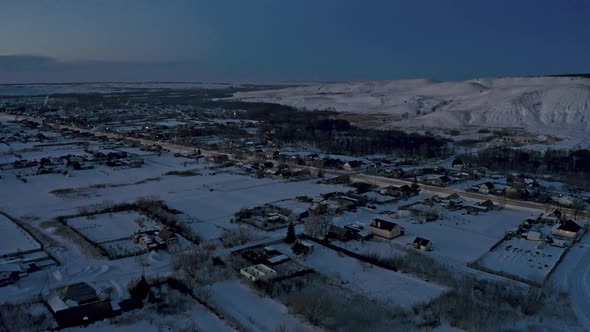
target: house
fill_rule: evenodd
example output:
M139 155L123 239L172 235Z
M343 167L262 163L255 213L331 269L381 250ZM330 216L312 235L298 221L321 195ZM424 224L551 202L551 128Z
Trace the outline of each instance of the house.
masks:
M352 160L354 161L349 161L345 163L344 164L342 167L344 170L351 171L359 169L363 164L362 161L356 160Z
M480 212L484 212L488 211L488 208L487 207L476 204L466 204L462 206L465 207L468 213L469 214L476 215L480 213Z
M400 178L405 176L405 172L401 167L400 169L399 167L394 169L386 171L386 173L390 174L391 176Z
M351 199L345 196L335 196L337 197L332 197L327 200L327 204L330 205L336 206L338 211L349 211L354 210L357 206L358 201L354 199Z
M449 177L445 175L440 177L439 178L440 182L442 186L446 186L450 184L453 180Z
M428 251L432 250L432 242L429 240L424 238L418 237L416 237L412 244L416 249L419 249L424 251Z
M302 255L300 254L306 255L312 252L313 252L314 248L313 244L307 241L297 241L292 247L293 252L297 255Z
M476 204L485 207L489 210L495 208L495 204L490 200L489 199L482 202Z
M15 282L19 279L18 274L17 272L11 271L4 271L0 272L0 287L5 286L11 284Z
M155 236L154 232L145 232L141 233L138 233L134 234L132 238L134 242L145 248L150 251L158 249L162 247L163 245L163 241L157 236Z
M355 237L353 232L346 228L334 225L330 225L329 229L328 230L327 237L330 238L345 242L351 240Z
M274 246L271 245L263 247L263 253L268 256L272 256L281 254L281 252Z
M240 274L249 280L254 282L257 281L266 281L271 279L277 275L276 271L263 264L255 265L240 269Z
M167 248L170 252L176 252L180 251L181 247L180 242L178 236L174 233L167 229L162 229L158 234L159 238L164 242Z
M526 186L526 182L524 178L522 177L517 177L513 179L511 184L512 184L513 187L521 189L525 187Z
M569 238L576 238L581 228L579 225L572 220L565 220L560 223L560 225L552 229L552 235L557 236Z
M504 190L503 195L508 198L513 199L526 199L529 195L530 193L525 189L520 188L516 186L512 186L514 187L509 187Z
M539 216L539 221L549 223L557 223L561 222L564 216L560 209L555 209L549 212L543 213Z
M85 282L80 282L63 287L47 299L47 303L60 327L74 326L88 323L97 320L109 317L114 313L109 299L105 299L101 300L98 296L96 290Z
M451 210L457 210L462 208L463 206L463 198L456 193L454 193L443 199L447 202L446 207Z
M550 203L552 200L550 196L546 193L541 193L540 195L535 198L535 202L540 203Z
M461 168L464 164L462 160L462 159L457 158L452 161L452 167L455 168Z
M371 234L379 236L384 238L391 239L395 238L404 234L404 229L398 224L380 219L374 218L370 226Z
M495 187L493 183L491 182L486 182L482 184L481 184L478 189L479 193L486 194L491 193L495 191Z
M241 257L253 264L259 264L263 262L264 260L264 255L257 251L252 250L248 250L241 253Z
M279 254L279 255L274 256L267 259L266 262L270 265L277 265L287 261L291 259L287 256L283 254Z
M362 225L358 223L354 223L352 224L348 224L343 227L353 232L358 239L362 240L366 240L370 238L372 234L371 234L370 230L367 229Z
M280 151L276 150L267 150L265 154L266 154L267 161L268 160L277 160L279 159Z
M23 267L18 264L12 264L4 264L0 265L0 287L8 285L18 281L21 277L26 276L27 272L23 268Z
M528 231L526 235L526 239L532 241L540 241L541 239L541 234L540 232L532 231Z
M430 178L424 180L424 183L436 186L444 187L448 185L452 182L452 179L449 177L445 175L442 176Z
M229 156L224 154L220 155L217 155L213 156L213 160L216 164L220 164L229 161Z

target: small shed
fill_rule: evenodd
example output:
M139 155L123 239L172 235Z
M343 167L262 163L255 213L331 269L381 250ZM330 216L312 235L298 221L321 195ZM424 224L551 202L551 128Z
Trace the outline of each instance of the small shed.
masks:
M416 237L412 244L415 248L421 250L425 251L429 251L432 250L432 242L429 240L424 238L418 237Z

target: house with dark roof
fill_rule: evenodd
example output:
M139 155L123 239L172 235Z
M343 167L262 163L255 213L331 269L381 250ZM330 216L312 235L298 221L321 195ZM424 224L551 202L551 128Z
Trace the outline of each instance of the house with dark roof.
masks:
M493 183L488 181L489 182L482 183L479 187L478 191L480 192L478 193L486 194L494 192L495 188L494 184Z
M495 208L495 204L490 200L489 199L482 202L478 203L478 205L485 207L489 210Z
M168 229L164 229L160 231L159 230L158 236L165 244L167 249L171 252L176 252L180 251L181 247L179 239L177 235L173 232Z
M294 254L299 255L306 255L312 252L314 248L314 245L310 242L302 240L298 240L292 246L292 250Z
M547 193L541 193L535 198L535 202L540 203L549 203L553 200L552 199Z
M416 237L412 244L415 248L421 250L425 251L429 251L432 250L432 242L429 240L424 238L418 237Z
M392 239L396 237L400 236L404 234L404 229L399 224L387 221L381 219L375 218L372 222L370 226L371 234L379 236L388 239Z
M328 228L327 238L335 239L341 241L347 241L351 240L355 238L355 233L350 230L343 227L338 226L334 225L330 225L329 230Z
M576 238L581 229L581 226L580 226L572 220L567 219L563 221L557 226L552 229L552 235L562 237L573 239Z
M95 289L84 282L79 282L61 288L47 299L47 303L60 327L66 327L87 324L94 321L109 317L113 315L113 310L109 299L100 299Z

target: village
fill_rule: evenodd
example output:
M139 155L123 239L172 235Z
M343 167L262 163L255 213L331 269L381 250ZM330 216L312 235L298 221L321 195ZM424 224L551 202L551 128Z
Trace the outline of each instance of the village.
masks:
M295 144L284 144L259 130L259 120L245 118L239 111L182 106L136 106L104 112L88 108L63 110L69 98L46 101L32 98L4 103L0 117L0 297L5 317L29 316L30 329L58 329L85 326L143 326L152 312L165 315L155 326L216 331L280 330L285 326L297 331L336 330L364 321L376 330L387 329L389 323L405 325L415 329L433 329L450 323L436 311L440 301L462 291L461 281L472 278L501 284L515 294L541 292L550 286L582 303L590 303L590 294L574 294L573 276L588 274L588 226L590 191L532 174L494 172L463 160L463 152L430 161L384 155L357 156L328 153ZM520 313L519 320L545 314L543 306ZM343 309L360 301L375 310ZM474 329L470 321L457 318L456 328ZM391 315L390 323L372 319L374 314ZM543 295L549 306L554 295ZM479 309L496 305L477 303ZM461 317L459 311L447 315Z

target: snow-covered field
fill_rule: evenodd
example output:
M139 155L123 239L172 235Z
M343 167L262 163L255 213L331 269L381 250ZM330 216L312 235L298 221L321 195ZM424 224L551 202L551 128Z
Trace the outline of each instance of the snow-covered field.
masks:
M423 79L388 81L376 81L321 84L276 90L239 92L234 95L234 99L245 101L259 101L277 103L305 109L333 109L340 112L345 112L383 115L389 120L380 125L381 128L461 128L472 126L487 128L494 127L522 127L534 132L541 132L549 130L574 129L586 131L590 129L590 79L562 77L514 77L510 78L485 78L462 81L436 81Z

